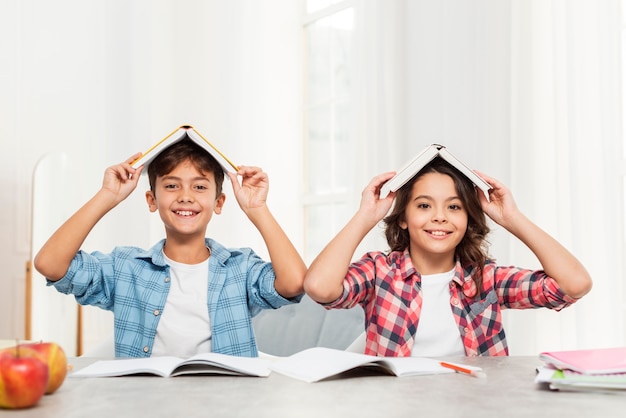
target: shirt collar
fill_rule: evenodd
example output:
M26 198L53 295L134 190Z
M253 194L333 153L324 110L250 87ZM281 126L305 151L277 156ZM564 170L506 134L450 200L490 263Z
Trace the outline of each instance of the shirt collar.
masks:
M401 254L399 251L390 253L390 256L394 265L401 270L401 276L404 281L409 280L413 274L419 274L412 263L409 250L407 247ZM458 257L455 263L455 268L454 275L452 280L461 287L462 287L465 281L472 280L470 276L466 275Z
M149 249L138 253L134 258L141 259L150 259L153 264L164 268L167 264L163 255L163 249L166 240L162 239ZM231 251L227 249L216 241L210 238L205 238L205 244L211 251L211 257L222 265L226 263L227 259L231 257Z

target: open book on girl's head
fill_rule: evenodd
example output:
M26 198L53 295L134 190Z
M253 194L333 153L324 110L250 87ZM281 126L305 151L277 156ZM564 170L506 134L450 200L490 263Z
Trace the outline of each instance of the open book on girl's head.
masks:
M491 187L488 183L446 149L445 145L433 144L427 147L398 171L396 175L384 184L381 189L380 194L381 199L385 198L390 192L394 192L398 190L412 178L425 166L437 156L441 157L464 175L480 189L481 189L489 201L489 191Z

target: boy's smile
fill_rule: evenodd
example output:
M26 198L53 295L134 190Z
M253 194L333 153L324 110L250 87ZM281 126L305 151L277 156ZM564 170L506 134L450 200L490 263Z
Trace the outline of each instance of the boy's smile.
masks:
M157 178L154 190L146 192L146 198L151 212L158 211L166 229L167 238L184 237L192 236L204 239L207 226L212 217L213 213L220 214L226 197L222 194L216 197L216 186L213 173L203 173L189 160L185 160L177 166L168 174Z
M448 271L454 264L454 256L456 248L463 238L467 228L468 216L463 204L456 191L453 179L447 175L439 173L426 173L414 183L409 203L405 211L405 221L400 222L400 227L408 230L410 238L410 252L414 266L423 274L430 274Z

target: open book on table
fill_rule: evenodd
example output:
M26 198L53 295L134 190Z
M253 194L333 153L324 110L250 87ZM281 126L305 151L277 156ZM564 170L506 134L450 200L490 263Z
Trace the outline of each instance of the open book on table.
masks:
M383 373L400 377L408 376L452 373L456 373L452 368L442 366L440 361L428 358L412 357L380 357L322 347L316 347L301 351L288 357L277 358L272 361L270 368L275 372L300 380L311 383L338 376L343 373L361 368L366 368L379 371ZM477 367L462 365L457 365L464 369L478 372L482 370Z
M447 150L445 146L438 144L431 144L423 150L415 157L399 170L395 176L388 181L381 187L380 198L385 198L390 192L394 192L398 190L412 178L426 165L436 157L438 156L442 158L462 173L481 190L489 200L489 191L492 187L471 169L460 160Z
M150 162L164 150L170 146L182 140L191 140L203 148L216 159L224 171L238 172L238 167L229 159L214 145L203 136L193 127L189 125L183 125L178 128L161 140L155 144L130 165L134 168L138 168L143 165L145 167L143 173L147 173L147 168Z
M123 358L111 360L100 360L72 373L71 376L80 377L109 377L135 375L152 375L164 377L199 374L210 375L234 375L260 377L267 377L270 373L269 360L265 358L256 358L232 356L212 352L203 353L184 359L169 356L140 358Z

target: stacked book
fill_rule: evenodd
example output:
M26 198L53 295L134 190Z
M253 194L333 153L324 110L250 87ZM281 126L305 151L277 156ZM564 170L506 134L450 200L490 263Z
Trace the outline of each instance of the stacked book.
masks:
M562 351L542 352L539 357L546 364L539 368L535 381L537 383L547 385L550 389L559 390L566 390L604 392L621 392L626 394L626 347Z

